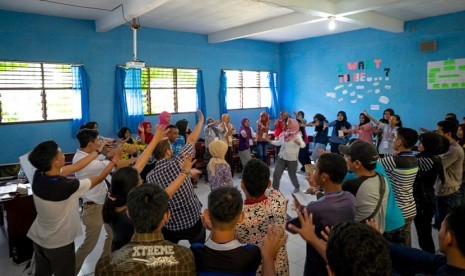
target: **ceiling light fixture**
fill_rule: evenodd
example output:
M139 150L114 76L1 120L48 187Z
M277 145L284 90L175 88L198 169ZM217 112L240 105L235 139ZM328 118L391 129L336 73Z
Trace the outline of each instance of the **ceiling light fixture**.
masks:
M336 28L335 17L336 16L330 16L328 17L329 21L328 27L330 31L334 30Z

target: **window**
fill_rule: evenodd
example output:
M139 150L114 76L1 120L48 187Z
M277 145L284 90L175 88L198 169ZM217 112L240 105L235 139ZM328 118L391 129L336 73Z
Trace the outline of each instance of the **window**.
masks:
M187 112L195 112L197 107L197 95L196 91L197 81L197 69L185 69L167 68L147 67L142 69L142 90L144 110L144 114L158 114L164 111L167 111L172 113Z
M56 120L65 119L71 119L74 113L73 108L73 77L71 64L58 64L31 62L0 61L0 123L7 123Z
M254 108L269 107L271 104L271 96L269 76L270 72L262 71L225 70L227 81L227 98L226 100L228 109L239 109Z

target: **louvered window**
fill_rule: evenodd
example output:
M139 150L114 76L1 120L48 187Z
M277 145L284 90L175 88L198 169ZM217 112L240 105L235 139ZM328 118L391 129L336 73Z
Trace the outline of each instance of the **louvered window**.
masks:
M72 87L72 75L71 64L55 64L39 62L30 62L0 61L0 108L1 112L0 123L7 123L45 121L67 119L72 118L73 111L72 104L72 98L73 94Z
M237 109L258 108L270 106L271 99L270 82L268 78L270 72L262 71L225 70L227 81L227 96L226 100L228 109Z
M172 113L191 112L195 112L197 104L196 88L197 82L197 69L185 69L169 68L147 67L142 69L142 89L144 110L144 114L158 114L163 111L167 111Z

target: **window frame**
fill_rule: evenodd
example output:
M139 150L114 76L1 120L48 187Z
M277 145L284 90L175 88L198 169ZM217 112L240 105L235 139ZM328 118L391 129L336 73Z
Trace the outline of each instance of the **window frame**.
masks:
M141 78L141 89L144 97L145 92L146 103L143 103L144 107L147 111L147 113L144 112L144 116L148 116L159 115L162 111L167 111L173 114L194 113L197 109L197 84L199 69L197 68L170 67L169 67L155 66L147 66L142 69ZM152 110L152 101L154 98L153 91L156 91L158 89L163 89L172 90L173 96L173 111L167 110L161 110L160 112L156 112ZM173 79L172 80L173 86L168 88L161 88L151 87L150 83L152 78L150 73L144 74L144 70L150 72L150 69L172 70ZM196 100L193 110L183 111L179 111L179 91L183 89L193 89L195 92ZM183 83L179 79L179 70L195 71L195 85L192 87L186 87L178 86ZM147 75L147 82L148 86L144 86L144 82L143 81L144 75Z
M40 68L40 78L41 82L39 86L35 87L21 87L17 88L13 87L6 87L4 88L0 87L0 125L30 124L45 123L54 122L69 121L73 120L72 115L68 118L48 119L49 115L47 105L48 99L53 96L46 97L49 95L48 91L59 90L69 90L70 93L74 93L73 92L72 66L78 66L83 64L73 63L51 62L44 61L18 60L12 60L2 59L0 63L5 63L34 64L38 64ZM2 100L1 93L4 91L16 91L31 91L35 90L40 93L41 118L36 120L28 120L16 121L10 122L4 121L3 111L4 101ZM71 78L70 86L62 87L55 87L53 84L50 88L46 84L46 76L47 70L45 67L49 65L69 66L69 74Z
M272 71L260 70L233 69L222 69L226 74L227 81L226 88L226 93L228 96L228 89L235 89L239 90L240 96L239 102L241 107L237 108L232 108L227 104L229 110L238 110L257 109L270 107L267 105L262 103L262 93L264 93L263 89L268 89L270 93L269 98L270 96L270 106L271 104L271 87L269 86L269 82L268 78L262 79L260 75L263 73L274 75L276 73ZM248 98L247 97L246 93L243 92L247 89L257 89L256 94L257 104L260 98L260 106L252 107L244 107L244 97ZM256 73L257 86L244 86L244 72L251 72ZM241 86L230 86L228 83L228 79L227 72L236 72L240 75L238 84ZM228 99L226 97L225 101L228 103ZM263 81L265 81L265 85L262 85Z

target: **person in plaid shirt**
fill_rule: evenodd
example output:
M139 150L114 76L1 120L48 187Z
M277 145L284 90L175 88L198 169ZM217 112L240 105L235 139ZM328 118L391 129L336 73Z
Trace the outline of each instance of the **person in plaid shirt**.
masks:
M170 216L170 212L168 208L169 196L163 189L157 186L148 184L134 187L128 195L128 213L134 225L135 231L130 243L115 251L111 255L100 259L96 266L95 275L191 275L195 275L195 263L193 255L189 249L164 240L161 230L163 226Z
M151 183L159 186L165 189L175 180L180 173L191 173L191 176L186 178L180 188L169 201L169 209L172 215L163 228L162 232L166 240L177 243L181 240L188 240L191 244L196 242L205 243L206 232L200 218L200 213L202 205L196 194L195 195L190 177L196 177L199 172L193 168L190 172L182 170L181 165L186 155L193 155L195 152L195 144L203 127L204 117L199 109L198 114L199 121L196 126L188 137L185 145L177 155L174 155L168 140L161 141L156 147L154 151L154 155L157 161L153 170L147 176L147 183Z

